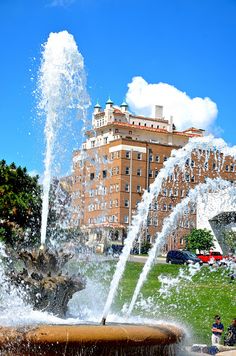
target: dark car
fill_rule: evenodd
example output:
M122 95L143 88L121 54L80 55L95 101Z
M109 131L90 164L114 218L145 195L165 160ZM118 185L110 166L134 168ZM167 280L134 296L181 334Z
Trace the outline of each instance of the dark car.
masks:
M195 254L189 251L171 250L167 252L166 261L167 263L176 264L193 264L198 263L202 265L203 263Z

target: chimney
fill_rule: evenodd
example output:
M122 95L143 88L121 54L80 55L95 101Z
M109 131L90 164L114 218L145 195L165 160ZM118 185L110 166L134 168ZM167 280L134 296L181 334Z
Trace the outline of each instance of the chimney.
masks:
M155 105L155 118L159 119L157 118L163 118L163 106L157 105Z

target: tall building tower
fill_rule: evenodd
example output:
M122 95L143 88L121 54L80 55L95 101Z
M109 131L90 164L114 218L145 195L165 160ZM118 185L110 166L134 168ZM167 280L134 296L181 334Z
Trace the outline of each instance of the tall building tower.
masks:
M134 213L143 193L155 179L163 165L170 155L172 150L182 147L188 142L191 137L202 137L205 131L194 127L181 131L177 131L172 117L168 118L163 117L163 107L156 105L154 118L133 115L128 109L128 105L124 101L118 108L109 98L104 109L97 103L94 108L92 120L92 129L86 132L86 140L83 144L82 149L74 152L73 157L73 181L72 188L74 199L73 204L78 207L79 214L76 218L78 224L85 235L88 243L99 243L105 248L110 240L122 244L125 238ZM173 175L166 183L156 202L154 201L151 207L146 225L142 232L142 238L153 242L157 231L161 230L164 219L181 199L185 197L190 186L204 180L205 176L199 170L199 165L193 160L186 163L185 175ZM187 222L180 222L178 230L166 245L166 249L184 247L183 235L196 225L196 213L193 209ZM213 178L216 173L213 168L209 173ZM227 179L232 179L235 174L227 175ZM214 156L208 163L214 165Z

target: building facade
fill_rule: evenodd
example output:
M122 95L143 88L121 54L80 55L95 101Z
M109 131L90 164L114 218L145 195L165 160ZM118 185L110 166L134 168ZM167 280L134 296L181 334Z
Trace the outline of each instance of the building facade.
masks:
M164 163L170 155L172 150L180 148L187 144L191 137L201 137L204 133L202 129L192 128L182 131L177 131L172 117L168 118L163 118L163 109L160 105L155 107L155 118L136 116L129 112L126 102L117 108L109 98L103 111L98 103L94 108L92 123L92 129L86 132L86 140L80 150L73 152L73 177L72 181L73 205L79 209L74 218L75 223L79 225L89 244L101 244L105 249L112 240L122 244L127 235L127 231L138 204L141 200L143 192L153 183ZM230 158L226 158L224 165L219 170L215 156L210 156L208 162L193 153L193 158L190 162L186 162L184 173L176 170L163 185L163 189L150 208L148 219L142 232L142 240L154 241L156 232L161 231L164 219L173 209L188 193L189 189L200 182L204 182L206 175L213 177L220 175L229 180L235 180L235 168ZM187 219L180 220L178 228L169 239L165 247L167 249L184 247L184 237L196 224L196 212L193 207Z

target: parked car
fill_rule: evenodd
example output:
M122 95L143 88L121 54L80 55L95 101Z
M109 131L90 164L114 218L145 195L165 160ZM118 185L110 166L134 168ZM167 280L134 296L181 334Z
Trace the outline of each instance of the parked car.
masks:
M171 250L167 252L166 261L167 263L176 264L193 264L198 263L202 265L203 263L195 254L189 251Z
M221 261L223 259L223 255L219 252L215 251L210 251L209 253L205 254L197 254L197 256L202 262L207 263L208 263L213 260L217 261Z

